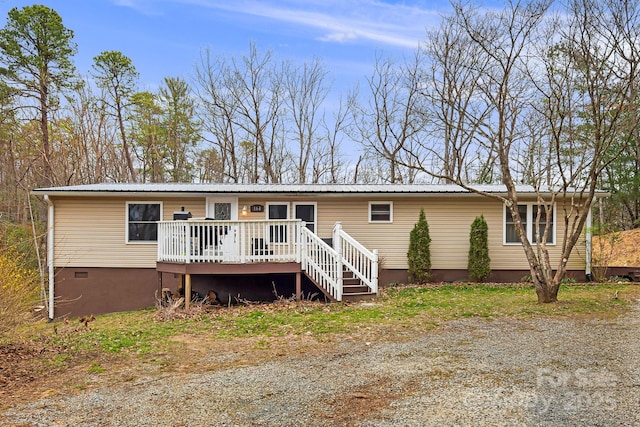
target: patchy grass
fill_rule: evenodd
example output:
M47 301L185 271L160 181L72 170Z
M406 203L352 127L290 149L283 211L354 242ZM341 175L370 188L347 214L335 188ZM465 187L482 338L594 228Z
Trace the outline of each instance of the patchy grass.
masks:
M7 362L0 372L0 395L12 397L0 402L0 409L36 396L45 397L53 393L83 390L105 382L124 382L133 380L146 372L182 372L207 371L257 363L261 360L307 352L336 351L336 343L347 341L362 347L376 341L409 339L427 333L450 320L472 317L489 321L502 318L611 318L625 313L640 296L640 286L628 284L584 285L563 285L560 291L560 303L539 305L533 287L526 285L485 285L449 284L420 287L411 286L387 288L372 302L352 304L280 301L276 303L229 307L213 307L195 306L188 312L178 310L170 316L160 310L152 309L47 323L32 323L14 334L14 342L0 343L0 358Z
M502 317L528 318L541 316L562 317L585 317L604 318L617 316L626 310L630 302L640 298L640 286L623 284L607 285L563 285L559 292L560 302L552 304L538 304L533 287L526 285L435 285L424 287L397 287L384 290L375 302L363 304L328 304L309 302L296 302L229 307L214 307L208 311L202 311L193 316L182 316L178 319L159 321L155 316L156 310L145 310L99 316L87 325L71 322L57 327L57 332L50 335L53 341L71 351L99 351L107 353L130 352L144 356L151 353L168 350L175 343L169 338L182 334L222 340L249 338L263 338L292 335L310 334L316 336L348 333L356 328L369 327L380 328L401 326L428 329L449 320L472 317L491 319Z
M166 322L154 321L155 310L148 309L133 312L115 313L98 316L85 326L82 322L69 321L53 323L52 333L48 334L50 340L56 344L63 346L70 352L97 351L108 353L119 353L126 350L142 355L155 351L162 350L167 339L188 329L192 330L196 329L198 319L185 319Z
M591 316L599 318L616 316L620 314L634 301L640 297L640 287L633 285L572 285L561 285L559 296L559 302L551 304L538 304L534 289L529 285L450 285L431 287L410 287L386 291L386 303L398 308L397 315L399 319L417 317L430 318L436 321L444 321L462 317L477 317L486 318L509 317L526 318L534 316Z
M87 370L88 374L89 373L99 374L105 372L106 370L100 363L96 362L92 362Z

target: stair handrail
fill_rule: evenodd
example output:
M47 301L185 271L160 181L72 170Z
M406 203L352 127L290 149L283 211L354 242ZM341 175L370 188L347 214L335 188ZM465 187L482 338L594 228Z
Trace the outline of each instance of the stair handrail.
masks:
M337 301L342 301L343 290L342 281L342 270L336 267L340 264L340 257L338 252L305 226L300 226L300 236L302 241L301 250L301 267L314 282L323 289Z
M337 221L334 227L334 246L340 254L342 264L349 270L365 285L369 287L372 293L378 293L378 276L379 258L377 250L369 250L354 238L342 229L342 223Z

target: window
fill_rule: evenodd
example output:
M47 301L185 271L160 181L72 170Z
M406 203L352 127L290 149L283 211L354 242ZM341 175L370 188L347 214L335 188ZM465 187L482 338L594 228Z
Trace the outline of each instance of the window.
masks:
M161 203L155 202L151 203L145 202L127 202L126 206L127 212L127 243L144 242L157 242L157 232L158 228L157 221L160 221L162 216L162 207Z
M393 222L393 206L392 202L369 202L369 222L385 222L389 223Z
M217 196L213 197L211 196L206 198L206 216L215 220L234 221L238 221L238 201L237 197L221 197Z
M231 203L214 203L214 207L213 218L217 220L223 220L227 221L231 220Z
M538 205L532 205L532 218L531 223L534 224L538 222L539 238L543 238L546 226L547 226L547 212L545 208L540 209L540 217L538 220ZM546 243L551 244L555 243L555 232L554 234L555 222L554 218L555 216L555 211L552 210L551 215L551 222L548 233ZM535 230L533 226L534 231L532 233L531 241L537 241Z
M315 233L316 231L316 221L317 223L316 214L316 203L311 203L299 204L295 203L294 206L294 217L301 220L305 222L307 228L311 231Z
M288 203L267 203L267 219L272 220L287 220L289 213L289 207ZM269 227L269 237L271 243L287 243L287 225L274 225Z
M510 209L505 205L505 243L510 244L517 244L521 243L519 238L517 234L515 225ZM525 231L527 228L527 205L518 205L518 209Z
M535 224L537 223L540 237L542 237L547 225L546 210L543 208L540 212L540 219L537 218L538 212L538 204L518 204L518 210L529 241L535 243L536 237ZM504 218L504 244L521 244L520 240L517 235L515 224L509 209L505 205L504 209L505 213ZM555 244L555 210L551 211L551 223L548 232L546 244Z

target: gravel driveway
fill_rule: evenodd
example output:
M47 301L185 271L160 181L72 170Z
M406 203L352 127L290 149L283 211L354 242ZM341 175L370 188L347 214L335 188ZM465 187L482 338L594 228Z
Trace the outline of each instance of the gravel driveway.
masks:
M71 396L58 395L11 409L0 415L2 425L70 426L358 426L640 426L640 306L636 305L626 316L610 320L550 319L519 320L511 319L494 320L470 319L452 321L431 331L398 333L393 340L377 341L365 333L332 340L319 351L294 355L286 354L249 364L233 363L234 353L208 354L206 362L216 367L225 362L229 367L190 373L148 372L129 381L102 385Z

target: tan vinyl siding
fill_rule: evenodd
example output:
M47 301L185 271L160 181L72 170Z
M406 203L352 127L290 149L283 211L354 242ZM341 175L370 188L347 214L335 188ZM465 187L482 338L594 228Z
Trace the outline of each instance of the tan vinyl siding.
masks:
M289 198L291 210L294 202L317 202L318 236L330 239L335 221L341 221L344 230L370 249L378 249L383 269L407 269L406 256L409 240L409 234L418 218L421 206L424 210L430 228L432 269L467 269L470 226L476 216L483 214L488 223L489 233L489 248L492 270L525 270L529 267L521 245L503 245L503 205L498 201L478 196L464 196L422 197L416 196L398 197L345 195L339 196L333 195L314 198L310 197ZM369 223L369 201L393 202L393 223ZM585 245L582 237L574 250L567 269L583 270L585 265ZM556 227L556 245L549 246L552 261L557 262L561 252L562 221L559 211ZM272 198L240 198L239 205L261 204L266 206L267 202L284 202L282 195ZM266 213L248 213L245 219L265 219Z
M422 206L430 226L432 269L466 269L470 225L477 215L484 214L489 226L489 248L492 270L527 270L528 266L521 245L503 245L503 206L500 202L478 196L463 195L435 196L370 196L343 194L293 197L282 195L252 197L244 196L238 197L239 220L265 220L267 202L285 202L289 204L289 217L293 219L293 202L317 203L317 236L330 239L335 221L341 221L344 230L370 249L378 249L381 259L381 268L406 269L406 255L410 232L418 218ZM174 211L180 210L182 206L196 218L206 217L206 197L180 198L69 197L55 199L55 266L60 267L124 267L155 268L157 244L126 244L126 201L163 202L163 219L170 220ZM393 223L369 223L369 201L393 202ZM585 243L581 237L569 261L568 270L583 270L585 263ZM558 211L556 229L556 246L550 246L552 261L557 262L561 249L562 227L561 214ZM263 205L265 212L242 214L242 206Z
M204 199L176 199L142 198L138 197L120 198L94 197L96 198L74 198L54 199L55 213L55 257L54 262L56 267L119 267L154 268L157 256L157 243L126 243L127 202L162 202L163 219L172 220L173 212L179 210L184 206L186 211L191 211L194 216L204 216L205 206Z

